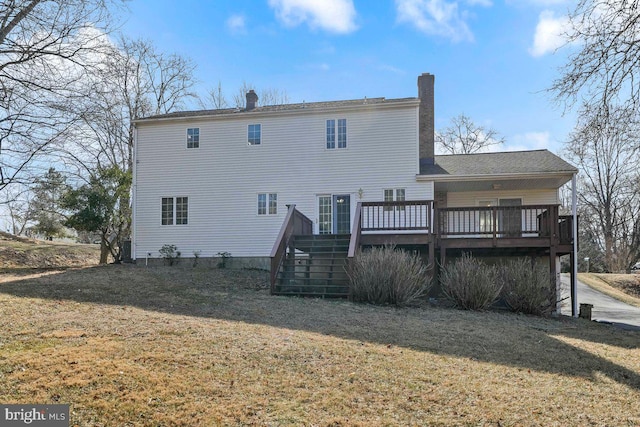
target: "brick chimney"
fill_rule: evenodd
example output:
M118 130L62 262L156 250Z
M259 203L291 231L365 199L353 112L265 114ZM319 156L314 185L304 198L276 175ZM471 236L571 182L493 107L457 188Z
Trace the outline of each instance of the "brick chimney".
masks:
M249 90L246 94L246 111L250 111L254 109L255 109L257 101L258 101L258 95L256 94L254 90Z
M428 73L424 73L418 77L418 96L420 100L419 111L419 160L421 173L425 166L434 164L435 129L434 120L434 91L435 75Z

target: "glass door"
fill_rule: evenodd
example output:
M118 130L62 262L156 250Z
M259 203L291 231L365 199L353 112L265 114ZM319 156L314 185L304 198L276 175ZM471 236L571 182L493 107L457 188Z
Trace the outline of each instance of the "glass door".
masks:
M318 196L318 234L349 234L351 231L351 225L350 221L351 211L350 195L322 195Z
M335 215L334 216L333 230L334 234L349 234L351 231L350 216L351 210L350 199L350 195L333 195L333 203Z
M318 234L331 234L333 231L333 211L332 200L331 196L318 196Z

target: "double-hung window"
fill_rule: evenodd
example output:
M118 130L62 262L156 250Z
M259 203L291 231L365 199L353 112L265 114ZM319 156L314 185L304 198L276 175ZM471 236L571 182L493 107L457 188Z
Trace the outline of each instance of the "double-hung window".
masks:
M199 132L199 128L188 128L187 131L187 148L190 149L195 148L199 148L199 138L200 134Z
M330 119L326 121L326 149L347 148L347 124L346 119Z
M163 197L161 204L161 225L188 225L188 197Z
M402 201L406 201L405 194L405 188L399 188L397 189L384 189L384 202ZM383 211L389 211L394 210L392 206L385 206ZM397 206L395 210L402 211L406 208L403 206Z
M248 127L248 144L251 145L260 145L261 143L261 124L249 124Z
M258 215L277 215L277 193L258 193Z

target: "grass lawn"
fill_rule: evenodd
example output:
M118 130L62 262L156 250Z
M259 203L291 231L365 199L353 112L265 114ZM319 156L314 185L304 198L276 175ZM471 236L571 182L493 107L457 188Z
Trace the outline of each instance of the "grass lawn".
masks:
M107 266L56 271L4 271L0 276L0 403L71 403L71 426L161 426L272 425L345 426L349 425L640 426L640 332L625 331L580 319L544 319L498 312L470 312L434 307L403 309L352 304L347 302L269 296L266 272L235 271L166 267Z

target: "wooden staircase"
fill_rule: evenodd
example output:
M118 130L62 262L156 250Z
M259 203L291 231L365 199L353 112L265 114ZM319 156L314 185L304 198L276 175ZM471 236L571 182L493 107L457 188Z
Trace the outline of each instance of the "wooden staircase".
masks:
M286 295L331 298L341 298L348 297L349 293L348 277L345 270L350 238L350 234L334 235L296 235L292 236L288 252L278 273L274 291L275 295ZM296 248L292 252L291 248Z

